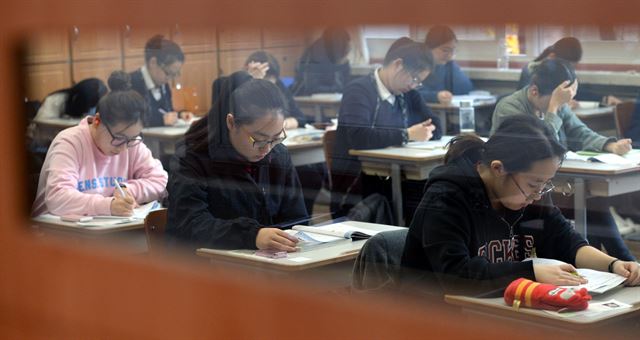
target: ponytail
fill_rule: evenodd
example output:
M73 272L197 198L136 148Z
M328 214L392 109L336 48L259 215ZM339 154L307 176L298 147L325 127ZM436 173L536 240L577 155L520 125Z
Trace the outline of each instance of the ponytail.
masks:
M481 160L485 142L476 135L467 134L465 135L459 135L451 139L447 144L448 150L444 158L444 163L446 164L455 159L462 157L468 158L474 163L475 163Z

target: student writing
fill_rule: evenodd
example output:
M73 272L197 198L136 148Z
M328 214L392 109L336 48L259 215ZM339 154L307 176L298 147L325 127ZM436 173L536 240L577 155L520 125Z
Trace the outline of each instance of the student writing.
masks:
M432 171L424 195L410 227L402 260L403 265L424 274L425 284L434 279L447 291L463 291L469 293L478 293L503 288L516 278L523 277L540 282L558 285L576 285L586 281L573 273L577 267L614 272L627 277L626 285L640 285L640 265L635 262L619 260L592 247L574 229L545 195L553 188L552 180L564 157L565 149L556 139L554 131L533 116L508 117L486 143L474 136L460 136L453 139L445 158L445 164ZM538 257L553 258L568 263L563 265L544 265L521 261L535 253Z
M177 240L191 247L267 249L294 251L297 240L276 226L306 219L307 215L298 178L286 148L281 143L286 137L286 132L283 128L286 101L277 86L266 80L252 79L238 85L233 74L222 84L223 94L208 116L194 123L178 147L173 163L169 186L170 200L167 233L172 240Z
M57 215L113 215L126 216L131 215L136 204L157 200L164 196L167 176L159 161L153 158L150 151L142 142L142 116L147 107L143 98L130 88L129 77L125 72L117 71L109 77L109 86L112 91L100 99L95 116L83 119L79 125L62 131L54 139L48 152L39 178L37 194L32 209L33 216L49 213ZM125 196L120 195L116 190L115 181L126 182Z

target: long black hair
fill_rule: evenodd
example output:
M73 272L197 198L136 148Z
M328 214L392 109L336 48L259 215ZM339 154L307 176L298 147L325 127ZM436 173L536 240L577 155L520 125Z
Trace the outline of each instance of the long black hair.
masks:
M75 84L72 87L53 92L52 94L59 93L66 93L67 97L62 114L64 114L74 118L80 118L90 112L92 108L96 107L100 98L104 96L108 91L106 86L103 81L97 78L87 78Z
M557 41L552 45L547 47L538 57L534 59L535 63L543 60L549 56L549 54L554 53L556 57L564 59L568 61L576 63L580 62L582 55L582 47L580 42L577 38L571 37L566 37Z
M566 150L564 146L557 141L554 131L543 121L533 116L522 114L507 118L501 124L493 136L486 142L474 135L462 135L454 137L449 143L449 148L444 159L445 164L461 157L466 157L474 163L480 162L488 166L494 159L502 162L506 171L510 173L524 172L530 169L534 162L545 159L557 157L563 161Z

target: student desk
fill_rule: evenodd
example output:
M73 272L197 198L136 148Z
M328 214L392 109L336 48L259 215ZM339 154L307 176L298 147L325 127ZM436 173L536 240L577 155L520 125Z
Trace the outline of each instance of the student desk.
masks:
M404 173L404 178L415 180L426 180L431 170L442 163L446 151L443 147L444 142L451 138L445 136L442 141L438 141L419 143L411 143L404 147L394 147L382 149L366 150L349 150L350 154L358 157L362 164L362 171L368 175L390 176L392 181L392 191L393 207L398 219L398 225L404 225L404 220L402 214L402 203L401 182ZM556 179L571 183L574 193L574 202L576 229L586 238L586 199L591 196L608 197L632 192L640 191L640 166L634 165L610 165L606 164L566 160L556 174Z
M426 103L428 107L430 107L433 113L438 116L442 124L444 131L442 133L452 135L459 133L459 106L451 104L430 103ZM480 101L473 101L475 121L475 129L478 134L484 136L488 136L491 126L491 122L496 103L496 97L491 97L494 98Z
M614 299L632 305L631 308L608 311L596 315L563 317L536 309L521 308L517 311L505 303L503 298L478 298L456 295L445 295L445 301L450 304L460 306L465 313L486 318L488 322L497 322L501 319L506 319L523 323L536 327L548 327L557 330L577 330L599 326L633 317L637 318L640 314L640 287L625 287L600 295L593 295L593 302L600 302Z
M287 258L273 259L254 255L255 250L242 249L238 250L222 250L202 248L196 250L197 255L210 259L212 264L224 265L248 269L255 272L265 273L269 276L281 276L288 277L292 276L312 279L321 284L336 283L340 287L348 286L351 281L351 273L354 261L366 240L352 241L347 240L318 246L309 250L299 252L289 253ZM401 229L401 227L353 221L342 222L342 223L356 227L377 231L385 231Z
M48 119L36 120L32 121L36 124L36 136L41 139L50 141L54 139L57 134L64 129L78 125L81 120L73 118L50 118Z
M82 226L72 222L63 222L57 217L48 215L31 218L31 227L39 234L65 240L66 241L70 240L75 244L88 244L93 246L121 248L126 253L137 254L147 252L146 236L144 230L144 220L141 219L126 223L115 225L108 225L96 227Z
M324 122L325 111L329 111L331 113L330 117L335 118L339 110L342 98L342 94L338 93L334 93L330 94L316 94L309 96L299 96L293 97L296 103L305 114L313 116L316 122Z
M171 155L175 154L175 145L184 135L187 132L191 125L183 125L181 126L164 126L144 128L142 131L144 144L150 149L154 157L159 158L164 155Z

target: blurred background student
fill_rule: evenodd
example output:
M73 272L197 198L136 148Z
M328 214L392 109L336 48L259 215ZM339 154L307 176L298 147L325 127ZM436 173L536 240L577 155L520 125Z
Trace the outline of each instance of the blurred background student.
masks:
M142 142L142 117L147 108L145 101L136 91L132 90L129 77L125 72L116 71L109 77L109 86L112 91L100 99L95 116L86 117L76 126L62 131L54 139L48 152L39 178L37 194L32 207L32 216L48 213L61 216L68 215L109 215L128 216L132 215L134 207L138 204L160 199L164 196L167 179L167 173L163 169L159 161L153 158L150 151ZM126 185L123 196L116 188L116 181Z
M174 125L179 119L190 120L193 118L193 113L186 111L179 113L175 112L173 105L170 81L180 76L181 69L185 60L185 57L180 47L174 42L164 38L162 35L156 35L147 41L144 52L145 64L135 71L131 73L131 82L134 90L144 97L147 102L149 109L148 113L144 117L145 127L151 127L169 125Z
M295 79L291 89L294 96L302 96L311 95L315 93L342 93L344 88L349 80L350 74L350 65L347 57L351 49L351 39L347 31L342 28L333 28L326 28L321 37L305 50L296 67L295 74Z
M545 60L558 58L565 60L571 64L574 68L578 65L582 58L583 52L581 43L577 38L571 37L565 37L544 49L542 53L532 61L526 64L522 69L517 89L520 89L530 84L532 74L535 67ZM587 101L597 101L609 105L616 105L622 101L613 95L602 96L589 91L584 88L579 88L574 100L570 101L570 106L574 109L579 107L578 100Z
M43 140L38 136L35 122L53 118L58 118L79 119L87 115L91 116L95 114L97 105L100 98L107 93L107 88L102 80L95 78L89 78L81 81L69 88L62 89L49 94L44 100L32 122L28 127L27 136L33 139L37 146L46 146L51 142Z
M234 248L294 251L297 240L281 230L281 226L300 222L308 218L298 177L286 148L281 143L287 136L283 127L286 108L286 100L276 85L264 79L252 79L244 70L228 76L221 84L221 94L208 116L194 123L178 146L172 166L169 188L169 205L167 231L168 238L173 242L177 241L190 249L200 247L233 249Z
M422 83L422 87L418 90L427 102L447 104L451 102L453 95L462 95L467 94L473 89L473 85L468 76L463 73L459 65L453 60L457 45L457 38L452 29L447 26L437 25L430 28L425 40L425 44L430 49L436 63L436 67Z

